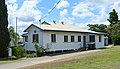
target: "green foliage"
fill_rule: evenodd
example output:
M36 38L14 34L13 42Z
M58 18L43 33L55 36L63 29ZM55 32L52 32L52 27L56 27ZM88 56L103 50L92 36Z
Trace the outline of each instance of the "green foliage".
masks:
M62 59L58 61L54 61L47 63L40 65L42 64L39 64L23 68L24 69L120 69L120 55L119 57L120 53L120 46L116 46L111 48L105 49L102 51L87 53L81 54L76 56L70 57L63 59Z
M88 29L93 31L100 32L106 32L107 26L103 24L98 25L100 24L88 24L87 26L90 28Z
M118 23L108 27L107 31L111 36L111 37L119 33L120 33L120 22L116 22Z
M39 57L43 55L44 51L45 50L41 47L40 47L36 44L35 43L36 53L38 57Z
M117 22L117 23L108 27L107 30L106 30L109 35L109 38L111 38L113 43L116 44L115 40L115 36L117 40L118 37L116 36L119 35L120 31L120 21ZM119 44L119 43L118 42L118 44Z
M112 37L112 38L114 45L120 45L120 33L115 35Z
M114 44L114 42L113 37L115 40L114 36L118 34L119 32L120 34L120 21L118 19L118 14L115 10L114 8L112 11L112 12L109 13L109 19L106 19L110 22L110 26L108 26L107 30L106 30L109 35L109 40L110 38L109 43L111 40L111 38Z
M7 58L14 60L18 59L15 57L17 56L10 56Z
M32 53L30 54L26 54L26 57L32 58L37 57L37 54L36 53Z
M13 48L13 55L17 57L15 58L20 58L24 56L25 55L25 51L23 47L21 46L16 46L14 47Z
M7 29L8 25L8 20L7 7L5 4L5 0L0 0L0 58L2 58L8 56L7 53L7 48L9 44L10 40L9 32L8 31L8 27Z
M112 11L112 12L109 13L110 17L109 15L109 19L107 19L111 24L112 25L117 23L118 21L118 14L115 10L114 8Z
M16 44L20 36L19 35L19 34L14 31L14 27L12 26L10 26L8 30L9 31L11 40L15 41L14 42L15 47L16 45Z

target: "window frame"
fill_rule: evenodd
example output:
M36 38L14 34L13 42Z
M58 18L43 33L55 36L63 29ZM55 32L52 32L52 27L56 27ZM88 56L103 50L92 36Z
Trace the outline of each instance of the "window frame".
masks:
M71 35L71 42L75 42L75 38L74 35Z
M33 42L35 42L39 43L39 34L33 34L32 36Z
M28 36L25 36L24 38L25 42L28 42Z
M51 40L52 44L54 42L56 42L56 34L51 34Z
M100 34L99 37L99 42L102 42L102 38Z
M89 35L89 42L95 42L95 35Z
M68 42L68 35L64 35L64 42Z
M81 36L79 34L78 38L78 42L81 42Z

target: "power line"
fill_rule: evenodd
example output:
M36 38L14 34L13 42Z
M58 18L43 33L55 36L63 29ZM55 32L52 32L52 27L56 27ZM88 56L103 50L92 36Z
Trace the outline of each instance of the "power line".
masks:
M41 23L41 20L42 19L43 19L49 15L57 6L60 2L62 0L59 0L55 5L48 13L49 14L47 14L42 17L40 17L42 18L39 20Z

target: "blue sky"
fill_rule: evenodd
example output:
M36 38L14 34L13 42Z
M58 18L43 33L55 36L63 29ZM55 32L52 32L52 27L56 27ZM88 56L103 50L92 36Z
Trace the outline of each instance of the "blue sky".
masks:
M8 16L9 26L14 26L15 28L15 19L17 16L18 20L18 32L19 34L23 34L24 29L28 27L31 24L39 24L39 19L47 15L48 16L43 19L42 18L42 23L43 21L52 22L54 20L58 22L60 22L62 21L67 24L71 24L77 26L81 27L79 28L88 29L87 24L104 24L109 25L109 21L108 23L107 18L109 17L109 13L113 8L116 9L117 12L120 12L120 5L120 0L60 0L60 2L57 6L52 12L50 15L47 14L55 5L59 0L6 0L6 2L8 10ZM119 14L118 14L120 18L120 13Z

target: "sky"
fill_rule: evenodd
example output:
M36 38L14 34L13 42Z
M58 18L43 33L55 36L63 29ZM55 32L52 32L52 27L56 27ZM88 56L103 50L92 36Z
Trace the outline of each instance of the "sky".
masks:
M17 26L18 32L21 36L24 32L23 32L29 25L34 24L40 24L39 20L41 19L41 21L42 22L44 21L49 22L53 22L53 20L57 22L61 22L62 21L67 24L71 24L72 25L77 26L83 29L88 29L87 25L90 24L104 24L109 25L109 22L107 20L109 17L109 12L113 11L111 10L115 8L118 13L119 18L120 16L120 0L60 0L60 2L52 12L48 15L48 13L56 4L59 0L6 0L7 7L8 11L8 18L9 26L11 26L15 27L16 21L16 16L17 18ZM46 16L45 18L42 17Z

